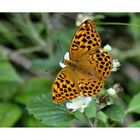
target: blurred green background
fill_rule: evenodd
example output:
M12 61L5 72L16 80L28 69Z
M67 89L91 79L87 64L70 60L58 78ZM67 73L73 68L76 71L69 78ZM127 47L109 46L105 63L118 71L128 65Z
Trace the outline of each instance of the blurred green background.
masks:
M27 103L33 96L50 93L52 84L55 77L59 70L60 70L59 63L66 51L69 51L70 43L76 29L76 24L77 18L80 13L8 13L2 14L1 12L0 17L0 127L46 127L27 112L26 105ZM110 86L111 86L118 82L123 90L121 94L122 100L126 107L127 107L132 98L140 91L140 13L84 13L83 16L93 16L95 19L96 25L102 41L102 46L109 44L112 48L112 56L120 61L121 65L120 70L110 76ZM139 120L139 113L134 113L126 117L124 126L130 124Z

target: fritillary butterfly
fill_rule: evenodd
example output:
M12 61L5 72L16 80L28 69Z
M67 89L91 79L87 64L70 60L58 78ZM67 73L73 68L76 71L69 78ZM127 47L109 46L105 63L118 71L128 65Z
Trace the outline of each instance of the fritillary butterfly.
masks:
M88 19L80 25L75 34L72 40L70 47L70 60L63 59L63 63L67 66L60 71L57 76L52 88L52 98L54 102L59 103L69 100L73 99L80 95L85 96L92 96L98 94L100 91L104 86L104 80L108 77L111 72L112 64L112 60L109 54L106 52L101 48L100 49L101 44L101 40L98 33L97 33L95 24L89 19Z

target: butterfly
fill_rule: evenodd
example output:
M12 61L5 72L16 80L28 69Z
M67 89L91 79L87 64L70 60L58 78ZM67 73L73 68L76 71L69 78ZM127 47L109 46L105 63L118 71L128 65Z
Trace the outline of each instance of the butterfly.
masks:
M59 72L53 84L52 89L52 98L54 102L59 103L65 102L65 101L73 99L79 96L92 96L97 95L104 86L104 80L107 79L111 72L112 64L112 59L110 55L101 48L101 40L99 34L97 33L95 24L92 20L88 19L82 23L78 28L75 33L70 46L70 60L64 59L63 62L66 66Z

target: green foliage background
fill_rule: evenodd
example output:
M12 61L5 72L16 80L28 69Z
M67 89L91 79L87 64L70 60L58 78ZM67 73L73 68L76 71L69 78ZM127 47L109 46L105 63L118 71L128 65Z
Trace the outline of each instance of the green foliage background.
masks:
M0 17L0 127L54 127L87 126L86 121L80 112L72 113L66 109L65 104L57 105L52 103L50 95L53 81L58 71L60 70L59 63L66 51L69 51L69 48L72 37L76 28L76 16L80 13L10 13L2 14L1 12ZM106 106L99 114L99 126L104 127L140 127L140 122L139 118L140 110L140 38L140 13L86 13L95 16L97 28L102 40L102 46L106 45L107 43L113 47L112 53L113 57L118 59L121 63L121 69L114 74L113 72L106 87L111 87L116 83L120 83L123 89L123 90L119 96L123 109L116 105ZM95 116L95 102L92 102L86 110L87 115L91 118Z

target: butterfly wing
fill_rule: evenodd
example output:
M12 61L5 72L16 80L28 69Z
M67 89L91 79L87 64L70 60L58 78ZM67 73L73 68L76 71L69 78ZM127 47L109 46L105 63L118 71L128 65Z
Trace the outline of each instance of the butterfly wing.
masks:
M95 24L89 19L88 19L80 25L80 26L75 33L75 34L70 47L70 59L74 61L78 64L79 67L88 71L98 78L99 79L103 79L101 80L108 79L106 78L110 75L112 66L112 60L109 54L102 49L100 48L101 44L101 41L98 33L97 33Z
M75 34L72 40L70 48L70 59L73 60L77 61L80 58L88 52L92 52L98 49L101 45L101 41L99 35L96 31L96 27L94 23L89 19L87 20L86 21L82 23L75 33Z
M83 55L79 61L77 61L77 65L81 68L88 72L99 79L105 80L110 75L112 67L112 59L110 55L102 49L98 49L96 52L89 54Z
M95 66L95 72L97 76L98 78L99 76L99 79L103 80L107 79L111 72L112 66L112 59L110 55L102 49L100 49L95 52L97 53L91 54L91 64L92 62Z
M95 24L90 20L86 20L76 31L70 47L70 60L77 63L77 67L67 66L59 72L53 85L52 94L53 101L58 103L63 102L67 100L73 99L80 95L89 96L97 95L104 86L104 81L108 76L110 74L112 65L111 60L112 62L111 58L108 53L103 51L103 49L100 49L101 41L99 36L97 32L96 31Z
M76 98L79 94L78 86L75 80L75 77L72 69L70 68L72 67L67 66L61 70L58 74L54 82L52 89L52 98L54 102L59 103L72 99Z
M76 79L77 81L80 94L80 95L89 96L93 96L99 93L100 91L104 86L104 82L96 77L92 75L87 72L80 70L75 69L74 71L76 75Z
M54 82L52 89L52 97L53 101L57 103L61 103L65 101L73 99L80 95L87 96L92 96L98 94L103 87L104 86L104 82L91 75L80 70L81 71L77 71L77 69L73 69L72 71L71 67L67 66L59 72L57 76L55 81Z

